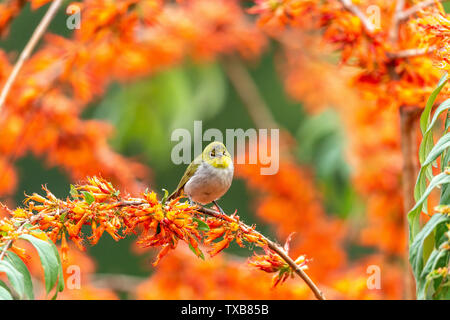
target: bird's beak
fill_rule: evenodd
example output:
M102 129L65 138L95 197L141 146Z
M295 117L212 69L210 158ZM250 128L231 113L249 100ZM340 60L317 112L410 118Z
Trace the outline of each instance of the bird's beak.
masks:
M226 168L230 165L229 164L227 157L223 156L222 157L216 158L215 161L215 166L218 168Z

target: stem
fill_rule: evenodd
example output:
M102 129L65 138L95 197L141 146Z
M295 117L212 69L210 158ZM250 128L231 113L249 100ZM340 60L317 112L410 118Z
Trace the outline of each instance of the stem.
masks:
M223 65L228 76L233 86L243 102L248 112L250 117L257 127L262 128L280 128L272 116L269 108L261 96L257 87L247 70L240 60L235 57L230 57L222 60Z
M54 0L51 4L44 16L35 30L32 35L30 39L21 53L19 58L14 67L3 88L0 94L0 113L6 100L8 94L16 78L24 63L29 57L37 44L45 32L48 26L58 10L64 0Z
M403 204L404 208L403 221L405 233L407 238L409 234L409 225L406 218L407 212L415 205L414 196L414 188L418 171L418 165L416 157L417 153L417 149L415 125L419 117L421 109L414 107L408 107L402 106L400 107L401 143L401 147L403 158L403 173L402 177L403 195ZM407 246L404 256L404 273L405 299L410 300L415 298L415 288L410 265L408 258L409 254Z
M7 251L11 246L13 242L13 239L9 240L8 240L5 245L0 254L0 261L3 260L4 257ZM17 230L18 232L22 231L23 228L25 224L29 222L29 220L25 220L19 227Z
M396 8L394 13L393 16L392 26L390 30L389 31L389 41L393 44L397 43L399 30L400 21L399 17L403 11L405 4L405 0L397 0L396 4Z
M345 9L353 14L359 18L364 27L364 28L368 34L372 34L374 32L375 28L374 26L361 10L356 6L353 4L351 0L339 0L339 1Z
M323 293L302 269L290 258L282 248L275 243L263 236L263 237L267 242L269 247L274 251L297 273L313 292L315 296L318 300L326 300L326 299Z
M41 219L41 216L42 215L38 214L24 220L20 225L17 230L17 232L21 232L26 224L28 223L32 224L36 222ZM7 251L12 245L14 239L9 239L5 244L0 254L0 262L4 257ZM47 213L47 215L50 215L61 214L67 211L66 209L61 211L58 208L55 212Z
M28 223L32 224L36 222L41 219L41 215L37 214L23 221L22 222L18 228L17 231L18 232L22 231L24 226ZM138 200L134 201L122 201L116 204L116 207L121 208L121 207L130 206L139 206L145 204L145 202ZM0 254L0 261L3 259L7 251L11 246L14 240L15 239L11 239L6 242ZM46 215L60 215L68 211L68 209L61 210L60 211L58 207L54 212L46 213Z
M395 52L391 53L387 53L388 58L393 59L408 58L415 57L428 54L431 53L437 49L437 47L435 46L431 46L427 48L422 48L408 49Z
M262 237L267 243L268 247L278 254L294 271L308 286L314 294L318 300L326 300L325 296L312 280L308 276L282 248L274 242L270 240L262 234L259 233ZM220 219L225 219L222 215L211 209L203 207L199 207L198 211L210 216ZM250 229L251 228L243 223L244 228Z

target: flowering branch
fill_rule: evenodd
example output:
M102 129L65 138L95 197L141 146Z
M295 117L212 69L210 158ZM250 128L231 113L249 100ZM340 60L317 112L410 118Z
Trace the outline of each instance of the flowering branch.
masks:
M165 197L159 202L154 192L145 191L140 198L134 198L127 195L122 196L110 183L103 179L94 177L87 179L88 183L81 185L71 186L70 196L65 200L57 199L45 186L46 197L36 194L28 196L25 201L26 206L12 211L5 207L12 217L0 220L0 244L3 248L0 259L4 257L7 251L11 250L19 254L23 249L14 246L13 242L21 236L30 235L56 243L61 238L61 254L64 262L67 254L66 234L83 251L86 238L92 245L96 244L105 231L109 233L116 241L122 239L126 234L142 232L137 244L143 247L162 247L153 264L155 266L170 250L175 249L180 240L188 244L190 249L200 258L205 259L199 244L209 246L208 252L211 257L228 247L233 240L243 248L246 243L253 244L264 249L267 255L256 255L249 260L249 264L269 273L277 273L274 277L274 286L284 281L295 273L299 275L310 288L318 299L325 299L322 293L302 269L307 268L305 256L301 256L294 261L288 255L289 238L284 249L255 230L255 226L249 226L241 222L237 214L223 215L211 209L179 202L180 198L169 201ZM93 229L90 237L84 237L80 229L87 224Z
M303 280L313 292L317 299L321 300L325 300L325 296L321 291L303 270L286 252L286 251L277 244L266 237L258 233L261 237L267 244L268 247L272 250L292 268L296 274L300 276ZM201 207L199 211L207 215L212 216L216 218L223 219L224 217L220 214L213 210L207 208ZM244 228L248 230L251 228L247 225L243 225Z
M24 63L28 58L48 27L51 21L56 14L63 1L64 0L54 0L51 4L44 16L32 35L21 54L5 84L0 94L0 111L2 109L12 85Z

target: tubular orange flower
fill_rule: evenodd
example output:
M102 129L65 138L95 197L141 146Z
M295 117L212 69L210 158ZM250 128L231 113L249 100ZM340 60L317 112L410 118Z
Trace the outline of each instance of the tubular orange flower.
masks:
M236 212L230 216L224 215L215 211L179 202L179 199L163 203L157 200L155 192L145 191L139 199L121 193L103 178L93 177L87 179L86 184L71 186L70 195L66 200L59 200L44 186L45 196L33 195L27 196L25 208L19 208L14 211L9 211L12 217L1 220L0 246L4 247L3 254L21 234L30 234L45 240L49 237L53 241L61 240L62 261L66 261L68 246L66 240L66 233L81 251L85 249L83 243L86 239L95 245L106 230L116 241L140 227L141 231L137 244L143 247L161 247L161 249L152 265L156 266L164 256L177 247L179 241L184 241L198 257L205 259L199 244L209 245L211 249L208 251L212 257L225 249L234 240L243 247L247 243L252 243L267 250L269 240L255 230L254 226L250 227L242 223ZM293 275L294 271L289 264L289 258L278 256L273 248L268 257L254 258L260 260L266 259L271 266L282 273ZM92 235L85 237L81 231L83 225L91 225ZM273 272L273 270L260 263L254 265L267 272ZM304 260L295 262L303 268ZM37 212L35 202L42 204ZM213 241L223 236L222 240L213 243ZM289 237L285 249L287 256Z
M273 278L273 287L275 287L279 284L285 282L288 277L294 277L294 271L283 259L267 246L264 246L263 248L266 254L264 255L258 255L256 254L248 260L249 265L253 266L259 269L269 273L278 273ZM307 262L306 258L302 255L297 258L295 262L302 270L306 270L308 268L306 264ZM287 239L284 248L285 252L288 254L291 241L293 233Z

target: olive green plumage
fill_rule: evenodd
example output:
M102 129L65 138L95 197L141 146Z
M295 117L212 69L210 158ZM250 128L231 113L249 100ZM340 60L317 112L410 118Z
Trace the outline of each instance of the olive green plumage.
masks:
M223 143L215 141L211 143L203 150L202 154L198 155L188 166L176 189L167 199L170 200L185 195L192 201L202 204L213 202L222 196L229 188L232 181L234 168L232 158Z

